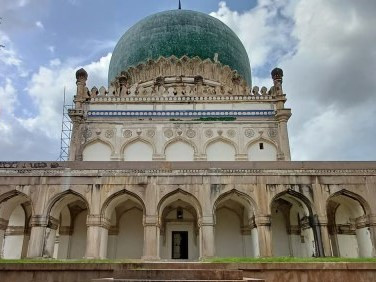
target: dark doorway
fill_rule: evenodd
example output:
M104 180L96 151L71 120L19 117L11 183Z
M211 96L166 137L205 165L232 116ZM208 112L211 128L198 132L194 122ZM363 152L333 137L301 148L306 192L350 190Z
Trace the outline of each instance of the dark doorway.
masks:
M173 231L172 234L172 259L188 259L188 232L186 231Z

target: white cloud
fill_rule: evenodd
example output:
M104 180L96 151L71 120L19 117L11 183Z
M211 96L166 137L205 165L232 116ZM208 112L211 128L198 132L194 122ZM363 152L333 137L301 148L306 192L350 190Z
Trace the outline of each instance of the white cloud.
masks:
M15 105L16 105L17 101L17 94L12 82L10 79L6 79L5 84L5 85L0 86L0 118L6 114L10 114L13 113Z
M49 45L51 46L47 46L47 50L50 51L51 54L54 54L55 52L55 46Z
M211 14L222 20L238 33L250 55L253 72L258 75L268 73L276 66L282 66L285 72L284 89L287 94L288 104L292 109L293 115L289 123L292 154L294 160L355 160L376 159L376 152L372 145L376 136L376 125L374 121L376 98L375 92L376 84L374 77L374 70L376 63L376 33L374 28L376 21L372 11L376 11L376 1L372 0L357 1L347 0L259 0L256 7L241 14L231 10L222 2L217 12ZM253 76L253 80L263 84L272 84L270 76L263 75L258 77Z
M42 22L41 21L37 21L35 24L37 28L39 28L43 30L44 28L44 26Z
M36 112L33 116L29 117L18 116L17 113L22 113L22 109L18 109L17 96L17 92L11 81L7 80L6 84L0 87L0 100L4 101L3 105L7 110L6 114L0 118L0 133L2 137L0 140L0 159L5 159L12 160L23 159L53 160L57 158L59 153L59 141L61 125L64 87L66 89L67 97L67 101L71 102L76 91L75 78L75 71L82 66L75 66L64 64L59 59L55 59L50 62L49 66L43 66L35 73L30 78L26 92L36 107ZM108 54L97 61L83 66L89 74L89 78L88 87L92 87L92 81L99 83L96 85L107 85L107 76L109 63L112 55Z

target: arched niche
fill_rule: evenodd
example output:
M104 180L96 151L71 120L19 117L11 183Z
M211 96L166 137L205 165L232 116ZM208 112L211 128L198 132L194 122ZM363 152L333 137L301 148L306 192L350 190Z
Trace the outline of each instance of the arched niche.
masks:
M235 147L227 142L225 142L221 140L217 140L217 141L212 142L207 145L206 150L207 160L210 161L235 161L235 156L236 152Z
M331 196L327 203L328 227L334 256L354 258L359 257L372 257L373 249L367 216L367 212L366 201L357 195L346 191L342 191Z
M153 153L153 147L149 144L145 142L141 141L136 141L126 145L124 149L124 160L127 161L152 161Z
M312 210L308 200L303 195L297 196L291 193L286 192L278 195L274 198L271 204L271 220L272 242L272 252L275 257L289 256L300 257L309 257L318 256L317 250L318 242L312 226Z
M111 146L100 140L96 140L88 144L84 147L82 155L83 159L83 161L109 161L111 160L112 150Z
M268 141L263 139L259 139L259 140L252 142L248 147L248 160L253 161L276 161L277 159L277 149L275 145Z
M167 145L165 149L165 156L167 161L193 161L194 159L195 151L193 146L188 143L184 141L176 141Z
M2 258L9 259L20 259L26 257L30 234L29 223L32 213L32 208L30 199L25 194L15 191L3 196L0 203L0 253Z
M186 259L193 260L199 258L199 232L198 220L201 216L201 208L196 198L192 195L179 189L165 196L160 202L158 206L158 213L160 225L160 252L159 256L163 259Z
M255 207L252 200L246 195L234 190L223 195L218 198L214 205L213 212L215 216L215 255L218 257L259 257L258 234L254 219L254 215Z
M110 259L139 259L143 256L144 232L143 220L145 208L143 201L136 195L130 192L123 190L111 196L104 204L102 208L101 214L110 224L110 228L108 232L107 251L107 257Z
M87 228L86 224L88 213L90 215L89 206L85 198L80 193L69 190L53 197L50 201L47 208L47 216L49 219L48 225L45 232L45 244L43 254L46 257L51 257L63 259L80 259L85 258L87 234Z

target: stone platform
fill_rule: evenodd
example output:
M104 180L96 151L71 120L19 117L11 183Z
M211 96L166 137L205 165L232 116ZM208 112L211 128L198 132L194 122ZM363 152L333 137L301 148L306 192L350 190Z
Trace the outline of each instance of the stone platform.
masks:
M123 270L114 270L114 277L112 278L93 279L92 282L103 282L107 281L128 282L160 282L164 281L173 282L197 282L201 281L208 282L236 282L245 281L243 277L243 270L211 269L123 269ZM261 282L266 281L261 279L246 279L249 281L257 281Z
M244 280L251 281L280 282L372 282L376 281L376 263L348 263L344 262L306 263L198 263L191 262L183 263L173 263L157 262L149 263L145 262L135 263L1 263L0 259L0 282L7 282L91 282L94 278L97 281L125 281L124 278L116 280L117 274L129 270L171 269L179 273L186 269L196 272L199 270L242 270L243 274ZM145 280L137 279L133 279L132 282L140 282ZM190 282L194 282L198 280L184 280ZM168 280L168 282L174 282L178 280ZM209 280L200 280L206 282L213 282ZM226 282L226 280L218 280L216 281Z

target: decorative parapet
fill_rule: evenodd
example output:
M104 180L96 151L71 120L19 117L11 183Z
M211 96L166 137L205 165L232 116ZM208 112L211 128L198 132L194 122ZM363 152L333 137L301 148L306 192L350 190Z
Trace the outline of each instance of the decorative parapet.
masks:
M273 95L274 94L265 87L255 87L251 90L244 79L235 71L228 66L223 65L218 62L213 62L209 59L203 60L197 57L191 58L184 56L179 59L173 56L168 58L162 57L157 60L149 60L147 63L132 67L127 70L122 72L115 80L111 82L108 90L103 86L99 88L93 87L89 93L91 99L98 97L127 97L142 96L151 97L153 96L164 97L221 96L244 96L248 95L261 96Z

